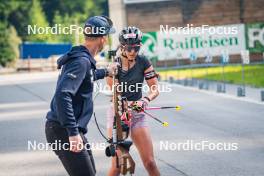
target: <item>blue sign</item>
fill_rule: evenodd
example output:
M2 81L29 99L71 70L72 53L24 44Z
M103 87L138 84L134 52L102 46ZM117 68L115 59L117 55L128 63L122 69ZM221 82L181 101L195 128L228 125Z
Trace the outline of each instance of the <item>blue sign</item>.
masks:
M61 55L65 53L70 50L72 46L71 44L59 43L54 44L46 43L24 43L20 45L20 58L23 59L29 59L27 58L34 59L40 59L38 58L46 59L52 55Z

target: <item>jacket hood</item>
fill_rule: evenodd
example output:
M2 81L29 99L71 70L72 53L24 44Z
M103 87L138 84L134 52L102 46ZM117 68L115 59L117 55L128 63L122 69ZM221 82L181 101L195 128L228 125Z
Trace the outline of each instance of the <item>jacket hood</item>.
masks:
M72 47L70 51L64 55L60 57L57 61L57 68L59 69L69 61L69 60L74 59L80 57L84 57L90 60L92 64L96 65L96 62L89 52L87 48L83 46L76 46Z

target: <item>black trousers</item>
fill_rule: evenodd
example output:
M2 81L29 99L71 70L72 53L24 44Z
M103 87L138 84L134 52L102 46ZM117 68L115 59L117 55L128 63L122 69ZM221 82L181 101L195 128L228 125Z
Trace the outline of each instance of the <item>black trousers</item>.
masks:
M58 157L61 161L64 167L70 176L94 176L96 172L94 161L90 147L85 147L88 149L83 149L81 152L77 153L72 152L68 150L62 150L64 149L58 150L53 150ZM55 143L59 141L62 141L59 143L63 144L65 143L69 144L69 141L67 132L65 128L61 127L58 123L54 122L47 121L45 127L46 138L49 144L50 143ZM84 145L89 146L88 142L84 135L82 133L81 136L84 142Z

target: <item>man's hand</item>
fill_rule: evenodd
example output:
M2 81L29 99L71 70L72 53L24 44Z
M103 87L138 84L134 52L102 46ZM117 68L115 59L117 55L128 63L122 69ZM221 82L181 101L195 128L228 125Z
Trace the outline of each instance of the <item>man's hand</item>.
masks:
M108 72L108 76L112 76L117 75L118 71L118 69L119 63L110 63L107 68L106 68Z
M75 136L69 136L70 150L70 151L75 152L80 152L83 148L84 146L83 141L80 135L79 134Z

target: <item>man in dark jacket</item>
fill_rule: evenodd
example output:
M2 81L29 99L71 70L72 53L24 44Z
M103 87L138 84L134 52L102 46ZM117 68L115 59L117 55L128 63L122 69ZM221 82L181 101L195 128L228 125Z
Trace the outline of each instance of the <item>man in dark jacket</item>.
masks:
M66 54L58 60L58 68L62 70L58 80L55 94L51 102L50 110L46 115L47 120L45 128L46 136L48 143L61 143L61 148L53 149L70 176L93 176L96 172L93 157L87 140L84 136L87 131L87 125L93 113L93 103L92 99L93 87L93 81L99 79L116 74L117 65L113 64L109 65L106 69L96 69L96 62L93 57L102 50L107 40L107 35L115 32L115 30L112 26L112 21L108 18L104 16L95 16L88 19L84 28L85 41L84 45L74 47Z

